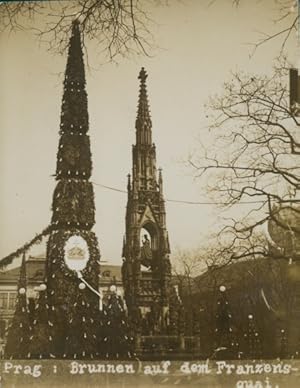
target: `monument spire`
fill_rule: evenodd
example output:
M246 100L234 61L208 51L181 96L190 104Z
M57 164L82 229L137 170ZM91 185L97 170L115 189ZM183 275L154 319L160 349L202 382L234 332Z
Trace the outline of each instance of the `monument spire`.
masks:
M152 123L150 115L148 99L147 92L146 81L148 76L143 66L138 77L140 81L140 87L139 96L137 117L135 125L136 129L136 144L152 145Z
M146 80L148 76L143 66L138 77L140 81L140 85L137 117L135 125L136 131L136 143L133 147L133 168L132 172L133 190L152 190L156 191L157 187L156 164L156 153L155 146L152 142L152 123L150 115L146 84Z

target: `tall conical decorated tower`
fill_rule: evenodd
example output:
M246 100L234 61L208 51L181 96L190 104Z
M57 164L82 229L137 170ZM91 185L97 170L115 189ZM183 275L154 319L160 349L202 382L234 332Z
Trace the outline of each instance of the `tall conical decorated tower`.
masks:
M169 304L171 267L169 257L170 252L166 222L166 214L163 193L163 182L161 169L157 173L156 164L156 151L155 146L152 142L152 122L150 116L146 85L147 74L143 67L139 73L140 87L136 125L136 142L132 150L133 165L132 170L132 177L128 174L128 197L126 215L126 232L123 245L123 281L125 292L125 296L130 318L136 334L146 335L153 334L166 334L169 323Z
M54 357L95 357L98 350L93 348L97 323L95 319L99 303L98 295L93 291L98 291L100 253L96 236L91 230L95 222L95 211L93 187L89 179L91 175L92 167L90 147L90 141L88 133L89 126L85 75L79 22L74 20L70 41L65 75L61 114L59 147L57 157L56 179L57 183L53 196L52 209L53 213L51 222L52 230L47 247L46 270L47 298L50 306L49 323L53 327ZM69 340L76 332L76 343Z

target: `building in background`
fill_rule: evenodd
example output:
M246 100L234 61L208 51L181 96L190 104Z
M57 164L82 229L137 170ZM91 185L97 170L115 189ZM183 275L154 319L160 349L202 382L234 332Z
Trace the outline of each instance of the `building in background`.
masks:
M0 272L0 358L3 358L4 349L8 327L13 317L17 294L17 288L20 271L20 267L6 270ZM45 255L42 255L33 257L31 255L26 261L27 285L27 294L29 310L33 309L38 296L38 287L44 282L45 270ZM123 290L121 274L121 266L106 264L101 264L99 284L100 284L99 290L103 296L103 301L105 304L110 291L110 287L113 285L117 287L117 292L123 295Z

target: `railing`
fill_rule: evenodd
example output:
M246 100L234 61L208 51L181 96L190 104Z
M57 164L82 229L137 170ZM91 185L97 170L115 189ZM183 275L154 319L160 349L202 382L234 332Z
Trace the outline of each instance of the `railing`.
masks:
M145 354L150 353L156 354L189 353L200 353L200 337L192 336L173 336L156 335L152 336L136 336L136 348L137 352Z

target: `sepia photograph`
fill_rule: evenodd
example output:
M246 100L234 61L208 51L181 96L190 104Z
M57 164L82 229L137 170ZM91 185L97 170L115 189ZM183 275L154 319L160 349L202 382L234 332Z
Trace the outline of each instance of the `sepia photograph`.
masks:
M292 388L300 385L300 134L300 0L29 0L25 1L0 1L0 177L0 388L39 387L172 387Z

